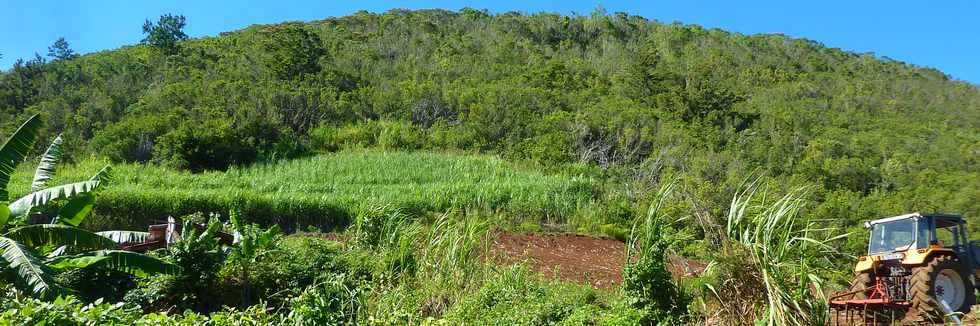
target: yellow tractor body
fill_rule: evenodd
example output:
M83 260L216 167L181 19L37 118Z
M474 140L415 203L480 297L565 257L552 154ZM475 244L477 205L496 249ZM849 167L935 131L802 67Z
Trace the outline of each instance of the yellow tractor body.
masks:
M964 219L958 215L913 213L866 222L865 227L871 230L867 255L859 257L854 269L855 278L849 291L835 295L830 300L831 308L837 312L843 311L849 316L851 312L858 311L865 316L869 312L876 314L887 311L894 315L897 310L902 315L923 321L933 322L942 321L944 317L968 313L975 300L975 282L980 247L968 240Z

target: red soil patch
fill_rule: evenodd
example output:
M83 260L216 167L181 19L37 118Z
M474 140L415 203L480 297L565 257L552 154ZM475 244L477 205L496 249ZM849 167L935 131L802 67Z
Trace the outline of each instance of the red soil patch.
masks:
M502 233L496 237L491 247L491 256L499 263L506 264L525 263L533 270L546 276L557 276L560 280L582 284L588 284L597 289L611 289L622 283L622 269L625 263L625 244L619 240L567 234L537 235L521 235ZM706 266L701 262L671 255L668 260L668 268L675 279L701 274Z
M561 280L584 284L589 284L596 288L605 289L614 287L622 282L621 270L625 260L624 243L618 240L598 238L576 235L518 235L505 233L499 235L494 241L491 247L492 256L500 263L509 264L525 262L533 270L548 276L555 275Z

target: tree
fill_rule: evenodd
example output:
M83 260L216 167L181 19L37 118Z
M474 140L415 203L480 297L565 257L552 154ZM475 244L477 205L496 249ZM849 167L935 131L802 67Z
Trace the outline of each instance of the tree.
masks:
M100 267L140 276L158 273L175 273L176 266L152 257L128 251L114 250L118 243L109 237L91 232L77 227L91 210L95 197L95 190L109 179L108 166L89 180L66 185L44 188L50 179L61 156L61 137L57 137L43 156L35 174L32 186L32 193L8 205L9 195L7 188L11 173L33 147L42 125L38 116L34 115L12 134L0 148L0 231L4 231L0 237L0 273L20 289L36 296L52 297L61 293L62 289L54 280L54 275L62 271ZM53 202L66 199L51 224L27 224L27 217L38 208L48 209Z
M47 56L56 60L64 60L71 59L78 56L69 46L68 42L63 37L59 37L52 45L48 47L48 52Z
M314 33L309 31L299 24L285 24L281 26L272 27L266 34L267 38L265 49L270 55L266 64L278 78L286 80L300 77L308 73L314 73L320 70L318 63L319 58L325 53L321 46L321 39Z
M148 44L170 54L175 53L178 49L177 42L185 40L189 37L182 31L186 24L185 16L179 15L166 14L161 16L156 24L146 20L143 26L143 33L148 35L142 41L143 44Z

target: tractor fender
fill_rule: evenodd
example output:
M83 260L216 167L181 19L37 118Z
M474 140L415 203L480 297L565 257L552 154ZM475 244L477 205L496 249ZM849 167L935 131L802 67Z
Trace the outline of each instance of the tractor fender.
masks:
M911 249L905 252L905 256L902 261L902 264L908 266L913 266L925 264L931 257L938 255L944 255L957 257L957 253L951 248L935 247L931 247L923 249Z
M876 265L877 261L880 260L880 256L874 255L876 256L861 256L855 266L854 270L856 273L860 273L867 272L873 270Z

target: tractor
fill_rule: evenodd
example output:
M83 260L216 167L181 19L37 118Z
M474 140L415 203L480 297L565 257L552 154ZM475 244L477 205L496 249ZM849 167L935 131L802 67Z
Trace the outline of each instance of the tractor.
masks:
M866 322L893 317L897 315L908 320L924 322L942 322L944 317L968 313L975 302L974 281L980 256L979 246L970 242L965 229L965 222L961 216L946 214L926 214L914 213L865 222L865 227L871 231L867 255L859 257L854 269L855 277L848 291L834 296L829 301L838 321L842 312L850 318L856 315Z

